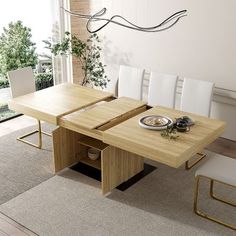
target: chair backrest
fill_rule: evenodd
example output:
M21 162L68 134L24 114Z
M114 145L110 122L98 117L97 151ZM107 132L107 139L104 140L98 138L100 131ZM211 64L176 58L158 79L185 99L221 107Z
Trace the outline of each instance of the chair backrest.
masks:
M144 69L136 68L128 66L121 65L120 68L119 72L118 87L118 97L123 97L121 96L129 97L134 99L141 100L142 98L142 90L144 73Z
M210 116L211 107L213 90L214 86L214 83L206 81L197 80L191 79L186 79L185 77L183 84L180 109L184 111L193 113L205 116Z
M10 71L7 73L10 84L12 96L13 98L30 93L34 92L36 90L35 87L35 81L33 72L31 67L26 67L24 68L19 69L11 71Z
M176 89L178 77L177 75L161 74L159 74L155 72L151 72L149 84L148 99L148 105L152 106L156 106L158 105L167 107L172 108L174 108L175 104L176 93Z

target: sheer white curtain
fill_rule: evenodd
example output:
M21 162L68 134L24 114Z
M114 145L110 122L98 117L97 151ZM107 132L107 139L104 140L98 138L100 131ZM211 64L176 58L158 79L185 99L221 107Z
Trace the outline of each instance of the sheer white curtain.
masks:
M64 33L67 31L71 32L70 27L70 16L63 11L62 6L66 9L70 9L69 7L70 1L68 0L51 0L52 18L52 39L53 43L60 42L60 40L64 38ZM66 82L72 82L72 61L71 56L53 56L53 70L54 84L58 84Z

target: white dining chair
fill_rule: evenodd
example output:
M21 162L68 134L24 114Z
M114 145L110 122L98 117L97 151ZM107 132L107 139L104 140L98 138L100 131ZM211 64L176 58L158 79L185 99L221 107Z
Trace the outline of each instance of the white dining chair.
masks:
M148 105L153 106L162 106L172 108L174 108L175 104L176 93L176 89L178 77L177 75L161 74L155 72L151 72L149 84L148 97Z
M214 86L214 83L206 81L191 79L187 79L185 78L183 82L183 87L182 92L180 109L187 112L194 113L200 115L209 117L210 115L212 99L213 90Z
M232 202L216 195L214 191L214 183L217 182L227 186L236 188L236 160L222 155L217 154L213 154L208 161L201 166L195 173L195 182L194 205L194 212L198 215L202 217L223 225L232 229L236 231L236 225L229 224L207 213L202 211L204 210L200 210L198 205L199 185L201 179L206 179L210 180L210 197L215 200L225 203L231 206L236 207L236 202Z
M121 65L120 68L119 72L118 87L118 97L128 97L139 100L142 100L142 90L144 73L144 69L137 68L129 66Z
M31 67L27 67L19 69L11 71L7 73L10 84L12 98L13 98L37 91L36 90L34 75ZM41 130L41 122L42 121L38 120L38 129L26 134L19 137L16 139L18 140L25 143L35 147L40 148L42 147L42 134L44 134L48 136L52 135ZM27 140L25 140L25 138L34 134L38 132L38 144L35 144Z
M183 87L182 92L180 109L183 111L209 117L210 116L212 99L214 84L214 83L206 81L185 78L183 82ZM186 169L190 169L203 159L206 155L202 153L198 153L196 154L200 157L197 159L191 165L189 161L187 161L185 167Z

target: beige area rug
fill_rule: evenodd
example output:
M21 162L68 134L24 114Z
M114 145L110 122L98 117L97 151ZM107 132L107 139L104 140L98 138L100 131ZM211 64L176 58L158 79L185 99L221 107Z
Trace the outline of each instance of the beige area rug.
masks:
M33 126L11 133L11 134L0 137L0 204L10 200L11 199L46 180L53 176L52 171L52 142L51 137L43 136L43 149L41 150L35 148L16 140L16 136L17 137L31 131L36 128ZM43 123L43 129L49 132L55 127L53 127ZM36 142L37 138L37 135L33 135L29 140Z
M147 236L151 235L166 236L177 236L214 235L230 236L236 235L236 232L197 216L193 212L193 196L194 174L195 170L185 171L183 168L175 169L162 165L158 165L158 169L154 171L125 191L113 190L112 193L105 197L101 195L100 182L83 175L74 171L67 169L59 175L55 176L4 204L0 206L0 211L38 234L42 236L103 236L108 235ZM236 209L210 199L208 192L208 183L204 181L201 187L201 207L216 215L232 223L236 224ZM216 191L220 194L226 195L229 198L236 199L236 193L232 191L227 190L221 186L216 186Z

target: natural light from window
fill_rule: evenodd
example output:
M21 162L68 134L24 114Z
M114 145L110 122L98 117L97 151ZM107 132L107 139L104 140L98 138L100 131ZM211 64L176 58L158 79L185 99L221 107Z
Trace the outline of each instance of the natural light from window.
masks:
M3 27L7 27L10 22L15 22L21 20L24 26L31 28L32 37L32 41L36 43L37 50L36 51L40 54L44 52L48 54L48 50L44 48L45 44L41 41L47 39L51 36L51 21L52 23L51 16L51 0L19 0L21 1L13 0L8 0L6 1L1 1L0 14L0 35L3 31Z

